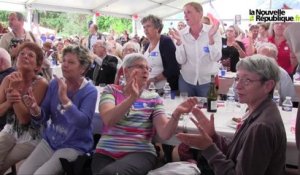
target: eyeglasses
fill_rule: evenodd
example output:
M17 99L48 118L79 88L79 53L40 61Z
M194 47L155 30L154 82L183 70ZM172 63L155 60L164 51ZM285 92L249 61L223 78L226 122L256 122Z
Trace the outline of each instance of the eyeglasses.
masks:
M147 66L136 64L138 65L134 65L127 67L130 68L137 68L142 70L145 69L149 72L153 71L152 70L152 68Z
M243 86L247 86L253 83L254 82L261 81L259 82L264 81L260 79L256 80L252 80L248 78L242 79L238 77L235 78L235 81L236 85L238 83L242 84Z

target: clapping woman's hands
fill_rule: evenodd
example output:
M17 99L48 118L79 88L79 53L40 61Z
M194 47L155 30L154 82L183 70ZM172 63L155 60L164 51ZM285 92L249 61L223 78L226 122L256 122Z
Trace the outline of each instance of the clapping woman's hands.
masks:
M182 43L180 33L179 35L179 31L174 28L170 28L169 31L169 33L170 37L176 41L176 43L175 41L176 45L180 45Z
M68 101L69 100L67 94L67 85L64 80L63 78L59 78L55 75L53 75L56 80L57 80L58 84L58 96L60 100L60 101L62 104L66 104Z
M130 77L132 77L130 81L128 82L130 95L132 97L135 99L136 99L140 96L141 92L141 88L137 80L137 75L138 77L137 73L139 72L135 71L132 71L130 75Z
M29 88L28 93L28 94L23 96L22 98L24 103L27 108L31 110L37 107L38 105L32 91L32 88Z
M21 87L21 84L23 80L22 74L21 73L16 71L17 72L14 72L9 75L8 74L9 84L9 88L10 88L20 91Z
M198 102L197 98L195 97L191 97L189 98L180 104L179 104L175 110L178 113L182 114L191 112L191 111L193 108Z
M202 150L206 149L207 148L211 145L213 144L212 136L215 135L214 120L213 114L210 119L210 120L206 118L206 117L199 108L194 108L192 111L193 114L196 118L196 120L192 118L191 119L196 126L199 132L198 134L192 134L180 133L176 135L179 140L184 143L190 146L198 148Z

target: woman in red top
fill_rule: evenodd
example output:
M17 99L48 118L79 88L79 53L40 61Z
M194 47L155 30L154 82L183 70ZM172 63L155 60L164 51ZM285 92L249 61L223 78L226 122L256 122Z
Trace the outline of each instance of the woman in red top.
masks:
M269 42L275 44L278 50L278 57L277 61L278 65L282 67L284 69L291 75L293 74L293 71L296 65L293 64L293 61L291 61L290 53L290 49L283 34L287 24L278 22L271 24L271 26L270 28L272 33L270 39L269 37Z

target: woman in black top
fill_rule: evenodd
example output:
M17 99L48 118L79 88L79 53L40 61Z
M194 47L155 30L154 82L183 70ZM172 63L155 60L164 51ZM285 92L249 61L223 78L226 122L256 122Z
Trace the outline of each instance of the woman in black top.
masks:
M246 56L245 49L245 48L242 42L236 40L236 36L238 36L238 33L234 26L229 26L227 30L226 31L226 38L223 38L222 41L222 59L221 57L222 65L225 67L227 67L227 70L232 72L236 72L236 65L239 60L239 58L243 58Z

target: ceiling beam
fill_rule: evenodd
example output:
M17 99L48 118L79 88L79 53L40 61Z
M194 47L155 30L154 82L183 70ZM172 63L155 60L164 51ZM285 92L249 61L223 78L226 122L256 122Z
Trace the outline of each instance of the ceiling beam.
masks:
M172 13L168 14L164 16L161 16L162 19L164 19L177 14L184 11L182 10L184 9L180 9ZM206 0L204 1L203 2L202 0L201 5L207 4L205 3L210 3L212 1L216 1L214 0Z
M157 3L153 5L139 11L133 13L133 14L137 14L144 13L147 11L157 8L164 5L167 6L166 4L169 3L176 1L177 0L167 0L160 3L150 0L148 0L154 3Z
M24 3L27 4L31 4L35 2L37 0L28 0Z
M93 13L92 10L84 9L80 8L68 7L64 6L60 6L44 4L33 3L31 4L27 4L26 7L29 8L41 10L47 10L52 11L65 12L78 13L87 14L91 14Z
M123 18L131 19L132 18L131 15L124 14L112 12L100 11L99 10L100 14L101 14L109 16L111 16Z
M93 12L101 10L100 11L102 10L100 9L108 6L112 4L117 2L119 0L110 0L97 6L92 10Z

